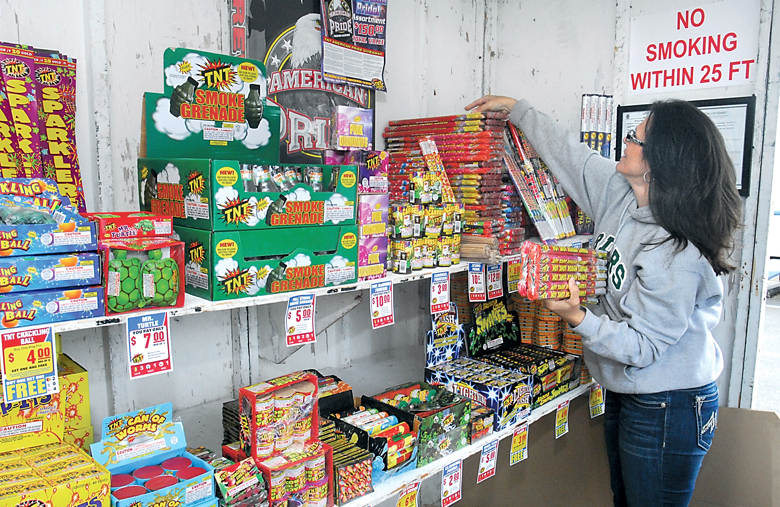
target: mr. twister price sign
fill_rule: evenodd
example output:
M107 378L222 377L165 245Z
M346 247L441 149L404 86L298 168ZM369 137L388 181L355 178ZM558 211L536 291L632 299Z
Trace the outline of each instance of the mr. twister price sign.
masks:
M170 340L170 328L168 312L157 312L143 315L128 317L127 325L129 361L130 378L134 379L172 371L172 360Z
M8 404L59 392L58 378L56 368L56 352L51 327L31 327L0 333L0 343L2 350L3 394L5 403Z

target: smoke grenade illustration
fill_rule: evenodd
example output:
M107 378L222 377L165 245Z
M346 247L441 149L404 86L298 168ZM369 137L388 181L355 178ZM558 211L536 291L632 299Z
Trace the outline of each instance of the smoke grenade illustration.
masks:
M270 205L266 215L265 224L271 227L272 223L272 218L274 214L278 214L284 211L286 200L287 202L287 197L282 194Z
M257 128L259 125L263 115L263 101L260 95L260 85L254 84L250 84L250 91L244 102L244 116L248 123L250 128Z
M270 294L274 282L278 282L284 280L286 275L285 271L287 266L284 262L279 262L279 265L270 272L266 280L265 291Z
M195 92L199 85L197 81L191 77L187 77L187 81L174 88L174 89L171 95L170 104L170 113L175 117L180 117L181 111L181 105L185 103L190 103L193 101Z

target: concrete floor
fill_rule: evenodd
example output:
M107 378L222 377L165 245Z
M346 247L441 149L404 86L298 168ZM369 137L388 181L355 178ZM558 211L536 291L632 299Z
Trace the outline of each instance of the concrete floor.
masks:
M774 411L780 415L780 390L777 386L777 376L780 371L780 294L768 299L767 297L764 315L764 321L762 326L754 386L752 408L758 410Z

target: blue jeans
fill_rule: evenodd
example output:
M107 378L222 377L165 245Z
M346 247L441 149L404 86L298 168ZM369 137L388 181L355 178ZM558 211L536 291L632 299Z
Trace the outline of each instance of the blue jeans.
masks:
M605 407L605 433L614 503L615 507L647 507L688 506L702 461L711 444L717 422L718 406L718 391L715 382L699 388L635 395L606 392Z

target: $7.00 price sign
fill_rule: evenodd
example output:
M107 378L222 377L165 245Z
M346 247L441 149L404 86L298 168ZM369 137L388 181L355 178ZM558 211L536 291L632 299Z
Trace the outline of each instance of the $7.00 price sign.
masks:
M3 399L6 404L55 393L59 391L55 357L56 353L54 341L54 334L50 326L43 327L33 327L4 332L0 334L0 346L2 350L0 365L3 377Z
M394 324L393 291L393 285L391 280L373 283L370 285L370 305L372 329L377 329Z
M288 347L312 343L316 341L316 336L314 324L315 308L315 294L304 294L290 297L288 301L288 305L286 315L286 342Z
M128 317L127 326L130 379L135 379L172 371L172 359L170 337L170 325L168 312L157 312L148 314Z

